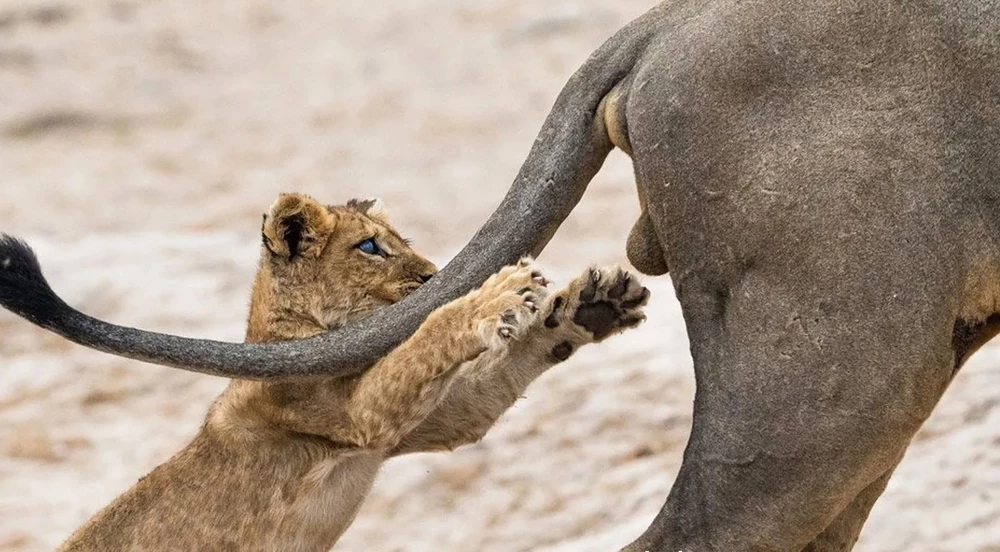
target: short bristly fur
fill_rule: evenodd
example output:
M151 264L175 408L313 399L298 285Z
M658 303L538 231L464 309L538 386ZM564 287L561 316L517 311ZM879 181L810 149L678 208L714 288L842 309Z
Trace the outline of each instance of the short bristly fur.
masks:
M234 381L213 405L199 434L190 444L96 515L63 545L62 551L173 551L218 550L306 552L328 550L352 521L384 459L408 452L449 449L479 440L533 379L583 345L638 324L649 292L619 268L589 270L560 292L548 294L547 282L530 259L496 273L480 288L433 312L414 335L361 376L351 378L315 377L269 381ZM264 218L262 257L252 294L246 341L263 342L307 337L347 323L406 296L434 274L435 266L413 251L372 201L353 201L344 206L325 206L304 195L282 194ZM363 252L358 246L373 238L376 254Z

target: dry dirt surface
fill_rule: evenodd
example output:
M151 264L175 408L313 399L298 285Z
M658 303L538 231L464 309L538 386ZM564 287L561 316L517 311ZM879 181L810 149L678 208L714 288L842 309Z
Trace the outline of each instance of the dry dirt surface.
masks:
M32 1L0 0L0 218L3 230L26 237L37 247L52 284L72 303L88 313L123 324L199 337L241 341L251 276L256 262L260 214L279 191L297 190L335 203L356 196L382 196L399 227L440 265L452 256L501 199L561 85L586 56L616 29L651 6L651 1L408 0L404 2L289 0ZM653 279L649 321L639 330L583 351L539 380L482 443L447 454L416 455L388 462L358 520L336 550L609 552L634 539L656 514L677 471L689 428L694 385L683 322L668 278ZM51 550L86 518L190 439L224 380L114 358L82 349L0 311L0 551ZM1000 349L993 345L980 352L961 374L912 446L864 532L858 551L1000 552ZM616 154L541 259L562 282L590 263L623 262L624 241L638 208L629 163Z

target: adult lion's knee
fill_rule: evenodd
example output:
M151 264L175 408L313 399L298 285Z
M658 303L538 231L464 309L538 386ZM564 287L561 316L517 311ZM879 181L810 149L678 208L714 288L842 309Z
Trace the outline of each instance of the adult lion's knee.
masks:
M633 226L627 241L626 251L629 262L643 274L656 276L666 274L669 270L664 258L663 251L650 219L646 211L643 211L639 218Z

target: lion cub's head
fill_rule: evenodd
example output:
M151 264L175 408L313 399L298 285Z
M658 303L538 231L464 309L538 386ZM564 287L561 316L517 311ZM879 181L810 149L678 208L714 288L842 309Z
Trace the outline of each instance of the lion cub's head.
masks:
M310 197L299 194L281 194L263 217L261 260L252 295L247 341L271 341L311 336L361 317L375 308L397 302L436 274L436 265L414 251L392 226L377 200L353 200L342 206L323 205Z

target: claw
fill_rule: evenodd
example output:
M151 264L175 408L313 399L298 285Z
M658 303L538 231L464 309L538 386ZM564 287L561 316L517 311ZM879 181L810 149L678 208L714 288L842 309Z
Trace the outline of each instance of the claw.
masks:
M600 272L595 269L591 268L589 275L589 282L580 293L580 301L587 302L593 301L596 296L598 283L600 278Z
M627 300L622 303L622 306L628 309L636 308L643 305L647 303L650 297L650 293L647 288L643 287L637 297L630 300Z
M625 328L631 328L636 326L641 323L646 321L646 316L643 314L627 314L619 319L618 323L620 327Z
M629 278L627 274L623 275L619 274L615 283L607 292L607 297L614 299L618 299L625 295L628 289L629 282Z

